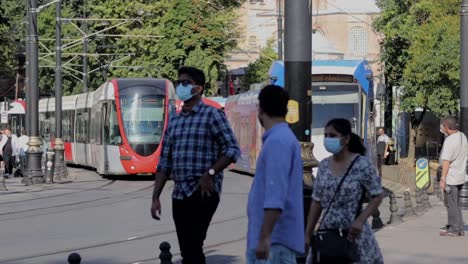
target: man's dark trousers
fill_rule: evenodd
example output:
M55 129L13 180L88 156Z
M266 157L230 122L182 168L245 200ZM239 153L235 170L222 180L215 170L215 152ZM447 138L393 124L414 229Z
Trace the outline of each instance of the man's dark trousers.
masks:
M451 191L448 193L444 191L444 203L447 209L448 215L448 220L447 224L449 225L449 231L457 233L464 231L464 226L462 213L460 203L460 194L463 185L448 185Z
M15 160L15 157L10 154L6 154L4 153L3 157L5 165L5 174L9 175L13 173L13 169Z
M219 194L214 192L209 196L201 197L201 193L199 189L189 197L182 200L173 199L173 218L175 223L179 245L184 264L204 264L206 263L203 251L203 245L210 223L219 203Z

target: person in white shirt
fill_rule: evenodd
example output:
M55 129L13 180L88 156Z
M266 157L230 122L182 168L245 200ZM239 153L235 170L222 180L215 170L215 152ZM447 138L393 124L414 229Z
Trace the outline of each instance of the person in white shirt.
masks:
M440 236L464 236L464 224L459 199L461 189L465 182L466 176L467 152L468 143L467 138L463 133L458 130L458 124L455 118L451 117L447 117L442 120L440 128L441 132L446 136L440 155L439 163L442 168L440 183L441 190L444 190L444 201L448 214L448 220L447 225L441 228Z
M3 135L1 140L0 143L0 149L2 153L4 162L5 164L5 173L7 177L11 176L13 172L14 163L16 159L18 148L18 140L16 135L12 134L10 129L6 127L3 131Z
M377 166L380 178L381 176L382 178L382 166L385 162L386 157L387 159L388 154L388 150L389 142L390 138L385 134L384 128L379 128L377 132L378 136L377 143Z
M28 146L27 144L29 140L29 138L26 134L26 131L23 129L22 128L21 135L18 139L18 153L20 157L23 156L27 155L25 154L28 148Z

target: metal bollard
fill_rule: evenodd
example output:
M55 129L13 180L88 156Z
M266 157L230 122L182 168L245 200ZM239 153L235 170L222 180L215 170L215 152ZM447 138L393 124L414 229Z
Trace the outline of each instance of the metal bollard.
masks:
M68 263L71 264L80 264L81 262L81 256L77 253L73 253L68 256Z
M417 189L416 192L416 198L415 196L416 202L416 207L415 209L417 213L423 213L425 210L423 205L422 198L421 190Z
M417 216L417 215L413 207L411 200L410 192L409 191L405 191L404 193L405 211L404 217L412 217Z
M432 208L432 207L429 200L429 195L427 190L423 190L423 204L425 209L428 210Z
M8 191L8 189L6 187L4 173L5 170L3 165L0 169L0 191Z
M379 229L384 227L384 224L381 218L380 217L380 210L377 208L372 215L372 229Z
M393 224L402 222L400 215L398 213L398 207L396 197L394 193L393 192L390 196L390 208L391 214L388 224Z
M54 154L53 150L47 150L46 155L46 164L45 168L46 172L45 174L46 178L46 184L50 184L54 182L53 178L54 174L54 160L55 152Z
M161 252L159 256L160 262L162 264L172 264L172 255L170 252L171 245L168 242L164 241L159 246L159 248Z

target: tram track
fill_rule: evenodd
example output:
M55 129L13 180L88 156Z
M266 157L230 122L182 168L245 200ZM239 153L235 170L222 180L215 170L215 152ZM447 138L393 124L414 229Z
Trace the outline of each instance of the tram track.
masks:
M60 194L44 196L40 196L38 197L20 200L4 202L0 202L0 206L3 205L13 204L18 203L30 201L42 200L44 199L61 197L80 193L96 190L98 190L102 188L107 187L115 183L116 181L117 180L114 180L110 181L106 181L106 183L102 185L95 187L87 189L71 192ZM42 189L44 190L40 190L40 192L44 191L48 191L51 189ZM89 182L98 182L96 181L86 181ZM97 181L101 181L103 180L99 180Z
M0 259L0 263L13 263L17 261L21 261L30 260L37 258L73 252L81 252L85 250L94 249L118 244L122 244L130 242L144 240L161 236L166 235L175 234L176 232L175 228L169 229L171 230L150 233L142 236L123 239L115 240L92 244L82 246L78 247L72 247L58 250L54 251L49 251L45 252L6 259ZM243 219L247 217L244 215L237 216L212 222L209 226L217 225ZM229 241L207 246L206 248L211 248L219 246L225 244L232 243L235 241ZM147 260L138 261L141 262L146 262L155 259L147 259ZM133 263L139 263L138 262L132 262ZM243 240L240 239L236 241Z
M33 217L55 213L59 213L66 212L71 210L84 209L99 206L122 202L137 198L140 198L141 193L144 193L146 196L146 191L154 186L152 183L151 185L135 190L129 192L116 194L89 200L83 201L50 206L10 212L0 213L0 221L15 220L24 218L25 216L29 217ZM54 211L56 212L45 211L47 210L56 209L60 208L64 208L64 210ZM105 202L87 206L79 207L77 206L91 204L98 202ZM31 212L35 212L40 210L40 213L34 214L30 214Z

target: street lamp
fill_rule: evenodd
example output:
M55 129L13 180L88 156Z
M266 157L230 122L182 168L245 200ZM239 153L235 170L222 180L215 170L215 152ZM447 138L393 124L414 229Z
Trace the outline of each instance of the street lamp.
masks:
M56 47L56 56L55 79L55 123L56 128L55 143L55 148L54 177L53 177L55 181L61 181L63 176L66 179L68 174L66 166L64 162L64 144L62 138L62 66L62 52L61 48L62 44L61 33L61 0L56 1L56 29L55 33Z
M29 112L30 120L30 133L29 135L28 150L26 151L27 165L24 182L26 185L44 183L45 181L41 166L42 148L41 150L42 141L39 137L38 100L39 102L38 71L38 44L37 21L37 14L46 7L60 0L54 0L42 6L38 7L37 0L28 0L28 12L29 16L27 48L29 57L29 65L30 71L29 75L28 100L29 104L27 110Z

